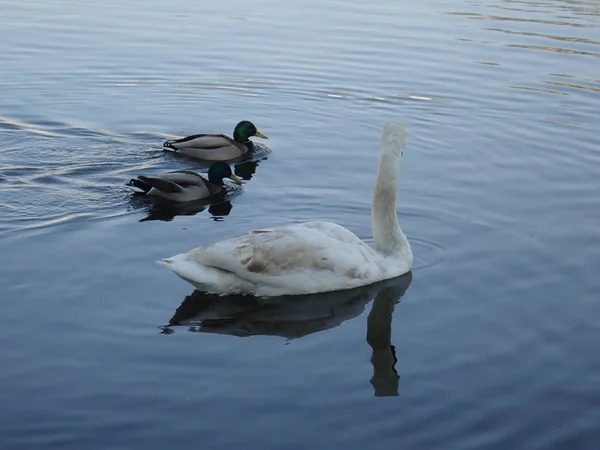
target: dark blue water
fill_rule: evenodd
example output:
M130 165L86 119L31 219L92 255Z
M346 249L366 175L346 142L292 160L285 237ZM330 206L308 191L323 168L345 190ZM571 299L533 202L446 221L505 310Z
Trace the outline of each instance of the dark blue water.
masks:
M398 2L217 2L31 2L0 0L0 143L0 318L0 448L5 449L227 449L239 447L262 449L400 448L421 449L596 449L600 440L600 301L600 132L600 7L598 1L435 1L409 5ZM399 188L399 217L416 256L413 274L359 291L267 302L205 296L154 262L158 259L257 228L314 219L335 220L371 243L370 208L383 124L400 119L409 129ZM202 132L228 133L242 119L252 120L269 138L267 150L252 164L235 167L246 183L228 204L170 209L133 199L122 185L134 175L183 168L205 170L200 163L162 153L164 138Z

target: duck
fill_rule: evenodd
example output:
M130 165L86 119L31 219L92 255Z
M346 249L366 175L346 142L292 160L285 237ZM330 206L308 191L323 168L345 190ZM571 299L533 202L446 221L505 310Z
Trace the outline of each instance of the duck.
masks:
M231 167L227 163L219 161L210 165L208 172L208 180L196 172L189 170L179 170L168 172L162 175L153 177L140 175L136 178L129 181L126 186L135 192L151 196L158 196L174 202L187 202L201 199L213 196L225 192L224 178L228 178L241 185L242 181L237 176L232 173Z
M265 139L269 138L260 132L252 122L244 120L238 123L234 130L232 138L223 134L198 134L164 142L163 146L164 150L180 153L198 159L209 161L223 161L235 159L245 155L254 148L254 144L249 138L255 136Z
M372 231L375 245L371 246L364 242L353 232L336 223L324 221L312 221L249 231L246 235L196 247L186 252L162 259L158 262L201 291L218 295L239 294L260 297L274 297L286 295L299 295L350 289L397 277L411 271L413 266L413 255L410 243L400 227L397 215L397 193L398 173L406 141L406 130L402 123L396 121L385 124L382 135L380 159L371 212Z

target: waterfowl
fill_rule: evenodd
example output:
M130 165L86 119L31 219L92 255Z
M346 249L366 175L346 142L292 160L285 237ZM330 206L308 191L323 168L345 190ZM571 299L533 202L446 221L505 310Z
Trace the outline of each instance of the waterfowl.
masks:
M242 185L242 181L232 173L230 166L224 162L215 162L210 167L208 173L208 180L197 173L189 170L180 170L172 171L160 176L148 177L150 176L140 176L131 180L125 185L135 192L147 195L156 195L175 202L186 202L209 197L223 192L225 188L223 179L228 178Z
M266 297L273 296L308 294L353 288L402 275L412 270L413 256L409 242L399 226L396 209L398 170L405 144L406 134L404 126L398 122L391 122L384 126L379 167L372 208L372 226L375 248L361 241L354 233L339 225L331 222L315 221L252 231L247 235L197 247L187 252L163 259L159 262L202 291L223 295L228 294L243 294Z
M235 159L244 155L254 148L254 144L249 138L255 136L265 139L269 138L258 131L255 125L249 121L241 121L236 126L233 133L233 138L222 134L198 134L189 136L179 139L166 141L163 145L165 150L177 152L199 159L211 161Z

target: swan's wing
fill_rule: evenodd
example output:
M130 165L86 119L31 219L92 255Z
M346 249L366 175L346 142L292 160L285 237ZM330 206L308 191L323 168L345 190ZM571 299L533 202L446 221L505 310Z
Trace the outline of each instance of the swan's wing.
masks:
M173 148L174 147L178 149L191 148L216 149L232 145L235 141L227 136L222 134L196 134L179 139L166 141L164 145L165 146Z
M323 282L333 286L338 278L342 284L347 284L348 279L357 280L370 276L374 267L374 250L347 229L329 222L309 222L301 224L252 231L249 235L196 248L188 252L188 260L207 266L230 272L243 279L257 284L282 285L289 286Z

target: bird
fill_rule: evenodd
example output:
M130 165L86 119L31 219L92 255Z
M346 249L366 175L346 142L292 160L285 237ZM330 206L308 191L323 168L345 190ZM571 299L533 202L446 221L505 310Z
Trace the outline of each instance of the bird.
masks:
M232 138L223 134L198 134L164 142L163 146L164 150L180 153L195 158L208 161L223 161L235 159L245 155L254 148L254 144L249 138L255 136L265 139L269 138L257 130L256 126L251 121L241 121L235 127Z
M126 186L135 192L147 195L153 195L161 197L174 202L187 202L205 198L218 194L223 193L225 189L223 179L228 178L241 185L242 181L232 173L231 168L226 162L218 161L210 165L208 172L208 180L196 172L189 170L179 170L168 172L162 175L156 176L139 176L129 181Z
M316 221L252 230L246 235L194 248L187 252L157 261L201 291L220 295L235 294L250 295L258 297L274 297L284 295L298 295L349 289L396 277L413 270L413 254L408 240L399 225L396 206L398 171L406 141L406 130L401 122L389 122L383 129L379 166L371 213L373 235L376 247L369 246L351 231L335 223L323 221Z

